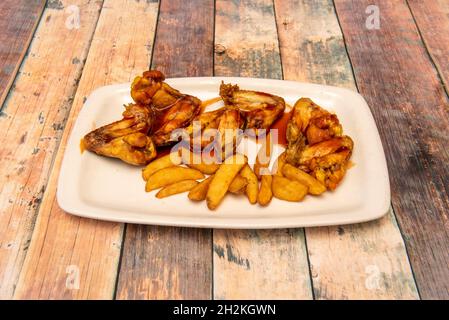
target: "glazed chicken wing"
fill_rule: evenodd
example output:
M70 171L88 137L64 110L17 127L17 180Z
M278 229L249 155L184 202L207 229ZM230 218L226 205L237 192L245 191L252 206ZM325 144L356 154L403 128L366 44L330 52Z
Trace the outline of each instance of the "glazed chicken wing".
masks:
M171 134L173 130L187 127L192 121L201 111L201 102L198 98L184 94L173 88L164 82L165 78L161 72L156 70L150 70L135 78L131 86L131 96L136 102L151 106L153 113L154 121L151 130L151 136L156 146L164 146L173 143L171 139Z
M220 95L225 103L226 106L232 106L239 109L246 122L245 128L258 129L268 129L283 114L285 107L285 102L283 98L262 92L246 90L240 90L239 85L226 84L222 83L220 87Z
M206 148L214 139L219 139L219 143L217 146L220 150L233 151L238 144L241 137L239 129L242 129L244 122L238 109L230 107L224 107L213 111L205 112L196 117L190 126L186 128L187 132L190 136L192 140L192 144L197 142L195 140L199 141L202 149ZM231 145L231 148L227 147Z
M311 145L307 145L302 152L299 161L299 168L312 174L318 180L330 190L334 190L343 178L347 169L349 159L352 153L353 146L353 142L351 138L347 136L343 136L324 141Z
M344 136L342 128L336 115L330 113L316 104L311 100L307 98L301 98L296 102L292 111L292 115L287 126L287 140L286 161L313 175L329 189L334 190L342 179L344 177L353 148L353 140L348 136Z
M201 112L201 101L195 97L181 93L164 82L165 77L160 71L150 70L135 78L131 86L131 96L136 103L128 105L123 115L123 119L97 129L87 134L84 138L83 143L86 149L94 152L100 155L117 158L134 165L145 165L157 156L156 147L172 144L171 135L174 130L188 126L194 117Z
M83 140L83 144L86 149L104 156L118 158L125 162L134 165L144 165L156 157L156 149L151 139L146 135L150 129L152 120L151 115L151 111L148 107L136 104L129 104L123 114L123 119L101 127L87 134Z

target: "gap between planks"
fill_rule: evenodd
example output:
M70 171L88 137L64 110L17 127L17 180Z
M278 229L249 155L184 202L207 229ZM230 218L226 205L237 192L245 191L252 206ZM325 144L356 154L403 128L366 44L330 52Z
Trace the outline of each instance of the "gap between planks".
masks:
M210 299L212 287L211 229L204 229L135 225L127 225L127 229L117 287L116 299ZM194 2L177 1L162 1L160 6L158 23L151 67L160 70L168 77L191 76L213 76L213 41L214 7L213 0L202 0Z
M339 227L306 229L307 249L303 238L297 236L296 242L279 242L279 235L274 232L214 230L214 290L216 298L253 298L255 293L257 298L311 298L309 279L303 275L308 273L307 262L310 258L310 273L313 279L313 292L318 299L367 298L418 298L401 236L391 214L381 220L367 224ZM355 88L352 72L331 1L321 1L318 6L302 1L287 3L278 1L276 5L277 29L279 33L284 74L287 79L331 84ZM226 48L225 53L215 54L217 74L269 77L276 77L257 63L271 61L270 66L274 65L272 55L265 53L260 60L251 60L244 57L258 57L256 53L247 53L258 45L270 44L268 35L273 34L275 29L271 25L271 31L257 29L254 22L258 20L256 9L246 7L243 0L234 6L218 2L218 9L224 11L217 14L224 26L228 25L227 16L233 23L233 36L220 35L220 20L217 21L218 42ZM299 245L303 250L290 252L288 258L267 260L269 255L274 255L282 248L294 248ZM285 276L285 269L294 274L301 273L303 283L297 278L292 283ZM270 3L258 1L256 5L260 11L266 12ZM244 23L234 24L240 17L245 17ZM264 27L268 28L270 20L264 17ZM247 270L254 264L258 270ZM303 39L298 48L296 39ZM238 267L232 261L243 262ZM370 246L369 250L363 247L366 243ZM270 237L278 239L270 243ZM294 264L301 261L299 268ZM389 253L389 248L397 248ZM387 240L382 239L384 235L388 236ZM296 284L300 289L293 289Z
M0 75L0 116L5 101L15 80L23 60L26 56L27 51L32 40L45 8L46 0L36 0L32 1L24 0L3 0L0 5ZM13 25L10 29L11 24Z
M108 84L129 81L148 67L152 47L157 11L157 3L141 2L121 0L106 0L97 23L86 62L66 125L47 188L41 204L32 239L14 297L32 299L113 299L122 239L123 224L119 224L75 217L64 212L58 207L55 196L57 179L67 139L79 111L86 96L97 87ZM80 0L79 5L83 17L88 17L88 13L84 11L94 4ZM79 288L74 287L70 281L79 275ZM59 30L66 32L62 21ZM142 30L149 30L148 34L142 33Z
M48 179L54 158L54 152L57 148L65 121L83 66L83 61L98 17L99 3L86 4L86 1L78 1L73 3L83 7L83 28L71 30L65 29L66 13L62 10L46 8L29 48L29 53L22 64L20 73L16 78L14 87L3 107L3 117L0 117L0 126L2 133L0 155L2 162L0 168L1 184L0 209L3 213L0 217L0 297L7 299L12 296L30 243L36 217ZM53 55L52 64L48 64L48 58ZM35 77L41 80L35 82Z
M400 224L419 291L422 299L432 299L448 297L449 291L449 275L447 267L449 260L447 252L448 235L447 216L449 202L447 189L449 178L443 168L449 157L446 146L449 142L447 112L448 98L439 78L438 73L429 57L407 4L404 0L390 1L377 1L381 15L381 27L377 30L369 30L363 27L366 19L365 8L371 3L367 0L359 1L335 0L337 11L346 40L360 90L368 102L378 125L389 165L392 190L392 201L398 222Z
M449 2L445 0L424 1L420 0L405 0L415 23L421 39L432 62L445 89L447 95L449 95L449 63L448 59L449 53Z

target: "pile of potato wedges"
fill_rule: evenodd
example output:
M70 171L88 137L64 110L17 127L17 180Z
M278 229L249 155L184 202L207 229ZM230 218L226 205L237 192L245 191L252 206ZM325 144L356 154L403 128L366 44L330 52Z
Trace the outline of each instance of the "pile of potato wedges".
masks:
M326 191L326 187L311 175L285 162L285 153L281 154L276 160L271 171L267 168L271 157L271 147L260 148L252 169L246 156L238 153L231 155L220 164L202 160L201 155L196 155L185 149L172 152L153 161L143 169L142 176L146 183L145 190L149 192L160 188L156 195L158 199L181 193L188 192L188 198L193 201L201 201L205 200L210 211L216 209L228 193L239 195L245 195L251 204L258 204L266 207L271 201L273 197L283 200L297 202L302 201L307 194L319 195ZM193 157L199 157L194 161Z

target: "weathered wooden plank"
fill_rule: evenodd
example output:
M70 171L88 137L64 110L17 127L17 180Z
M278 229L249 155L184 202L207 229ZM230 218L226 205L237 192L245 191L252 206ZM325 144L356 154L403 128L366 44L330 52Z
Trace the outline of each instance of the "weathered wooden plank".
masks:
M63 212L58 206L56 200L56 188L59 171L67 139L86 96L97 87L109 84L129 81L149 65L157 14L158 4L143 1L115 0L106 0L103 5L83 72L64 131L47 188L43 197L30 246L20 277L15 294L15 298L37 298L41 299L56 298L72 299L76 298L111 299L114 295L121 245L123 225L76 217ZM55 123L51 118L46 120L42 137L53 137L52 126L64 127L64 119L70 106L70 99L65 109L60 109L62 120ZM48 46L53 51L46 54L46 61L72 61L66 53L54 51L58 46L54 44ZM47 38L69 37L71 31L65 30L63 18ZM98 10L98 2L93 8L90 1L81 1L77 3L81 11L87 8ZM87 12L81 12L81 29L86 28ZM58 102L50 100L47 104L48 110L57 109ZM73 47L70 42L66 45L69 51ZM54 13L50 13L51 21L56 18ZM49 86L53 92L59 92L53 87ZM73 5L73 1L61 3L65 6L68 2Z
M222 230L218 229L213 232L214 238L214 299L312 299L312 294L306 252L303 229L252 230Z
M417 292L403 241L392 212L387 216L375 222L353 225L316 228L306 228L306 237L315 299L407 299L418 298ZM332 0L320 0L313 3L305 0L299 0L288 2L277 0L275 5L284 75L286 79L334 85L356 90L355 83L339 25L334 9Z
M446 92L449 93L449 17L449 2L445 0L422 1L418 0L407 0L418 28L429 53L445 85Z
M312 296L303 229L279 230L213 230L214 246L214 299L220 299L310 299ZM237 1L228 1L218 0L216 4L215 59L215 73L219 76L250 76L282 79L282 72L273 6L272 1L264 0L251 1L247 0Z
M360 1L336 0L335 4L353 67L359 90L368 101L378 125L385 149L390 172L393 206L404 237L421 298L449 298L449 231L448 217L449 207L449 173L446 166L449 161L449 133L448 99L422 42L406 2L402 0L373 2L378 5L381 19L380 29L371 30L365 27L367 15L364 11L373 1L364 0Z
M65 26L67 15L65 11L49 7L45 10L30 48L28 56L21 69L9 98L4 105L0 119L1 144L0 153L0 218L0 298L8 298L12 296L29 244L34 225L37 210L47 183L53 157L61 136L63 124L80 76L90 39L99 15L99 4L86 1L71 2L81 7L80 14L84 15L82 28L69 30Z
M211 276L212 272L211 249L211 231L207 229L197 229L135 225L127 225L116 298L123 299L211 299Z
M124 245L117 292L117 299L210 299L212 286L211 231L207 229L174 228L136 225L128 225ZM152 66L164 72L167 77L188 76L211 76L213 72L213 21L214 4L212 0L203 0L192 2L179 0L173 1L161 0L160 9Z
M0 107L2 106L21 64L44 9L46 0L4 0L0 2Z

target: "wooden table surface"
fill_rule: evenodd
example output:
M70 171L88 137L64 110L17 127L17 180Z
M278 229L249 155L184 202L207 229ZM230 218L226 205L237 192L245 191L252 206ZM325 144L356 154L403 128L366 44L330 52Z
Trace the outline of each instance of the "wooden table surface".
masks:
M2 0L0 8L0 298L67 299L230 299L234 298L337 299L449 299L449 98L449 0L197 0L193 1L175 0ZM389 214L379 220L361 224L329 227L268 230L216 230L119 224L76 217L61 211L55 199L57 179L68 136L86 97L96 88L108 84L128 82L148 67L161 69L168 77L193 76L245 76L304 81L345 87L360 92L368 102L378 126L388 162L392 194L392 205ZM377 9L380 17L379 28L372 28Z

